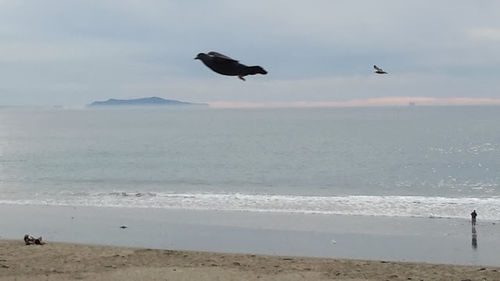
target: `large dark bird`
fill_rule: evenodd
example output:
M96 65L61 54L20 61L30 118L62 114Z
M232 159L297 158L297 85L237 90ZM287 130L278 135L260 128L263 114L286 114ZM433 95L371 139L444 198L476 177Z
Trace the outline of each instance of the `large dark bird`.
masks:
M376 71L375 72L375 73L380 74L387 74L387 72L383 71L384 70L380 68L375 65L373 66Z
M236 60L229 57L213 51L206 54L204 53L199 53L195 59L199 59L209 68L215 72L223 75L234 76L238 76L241 80L245 81L244 76L248 75L263 74L267 74L266 70L259 66L248 66L241 64Z

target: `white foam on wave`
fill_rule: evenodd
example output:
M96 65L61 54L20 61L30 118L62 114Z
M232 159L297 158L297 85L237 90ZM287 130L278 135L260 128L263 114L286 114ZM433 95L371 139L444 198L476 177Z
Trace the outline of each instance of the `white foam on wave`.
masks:
M75 206L116 207L141 208L153 208L199 210L243 211L258 212L269 212L348 215L376 216L417 217L467 218L472 210L476 209L481 214L481 218L487 220L500 220L500 197L482 198L457 198L414 196L308 196L247 194L235 193L230 194L210 193L160 193L148 192L144 193L134 192L88 193L70 193L66 192L57 196L39 196L35 199L17 200L0 200L0 203L13 204Z

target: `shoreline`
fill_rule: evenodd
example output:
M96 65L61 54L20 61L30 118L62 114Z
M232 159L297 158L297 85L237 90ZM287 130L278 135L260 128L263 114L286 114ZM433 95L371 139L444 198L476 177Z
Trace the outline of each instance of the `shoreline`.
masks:
M419 263L320 258L218 253L211 252L158 250L151 249L48 242L42 246L33 245L27 246L21 241L0 240L0 280L10 280L27 281L44 279L45 280L209 280L369 280L496 280L500 275L500 267L465 266Z
M36 206L4 205L0 204L0 212L9 215L0 217L0 239L12 239L21 241L24 234L43 237L48 243L59 242L161 249L214 252L235 254L239 253L265 255L352 259L403 262L421 262L437 264L499 266L498 255L500 244L496 236L500 229L500 223L479 221L473 230L468 220L449 219L334 216L322 215L254 213L217 211L200 211L153 209L76 207Z

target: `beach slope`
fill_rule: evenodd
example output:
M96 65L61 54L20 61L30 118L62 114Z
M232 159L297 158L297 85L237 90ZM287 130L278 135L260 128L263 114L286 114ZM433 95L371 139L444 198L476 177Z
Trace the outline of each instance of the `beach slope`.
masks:
M394 262L317 258L311 258L219 253L187 251L179 251L73 244L65 243L48 243L42 246L34 245L26 246L23 241L0 240L0 280L151 280L351 280L500 280L500 268L494 267L465 266Z

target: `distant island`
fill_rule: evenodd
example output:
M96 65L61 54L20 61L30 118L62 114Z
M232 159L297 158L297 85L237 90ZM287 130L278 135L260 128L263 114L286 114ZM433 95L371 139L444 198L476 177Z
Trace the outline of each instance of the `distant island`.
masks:
M202 103L195 103L185 102L174 100L165 99L157 97L150 97L146 98L128 99L123 100L117 99L109 99L106 101L96 101L88 105L89 107L112 106L208 106L208 104Z

